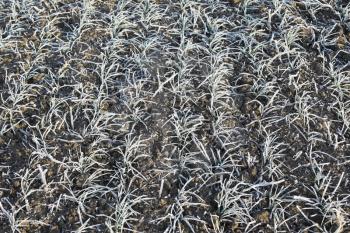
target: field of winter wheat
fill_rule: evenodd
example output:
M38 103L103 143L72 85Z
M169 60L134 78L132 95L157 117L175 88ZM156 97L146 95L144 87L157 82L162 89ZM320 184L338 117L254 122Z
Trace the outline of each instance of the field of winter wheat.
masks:
M335 233L350 232L350 3L345 0L59 0L0 0L0 233L132 233L227 233L312 232Z

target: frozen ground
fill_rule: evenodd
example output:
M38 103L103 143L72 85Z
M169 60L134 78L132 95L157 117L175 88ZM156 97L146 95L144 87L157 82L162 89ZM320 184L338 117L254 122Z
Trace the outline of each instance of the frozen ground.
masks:
M110 232L181 233L280 232L350 232L350 6L347 0L136 0L0 0L0 233Z

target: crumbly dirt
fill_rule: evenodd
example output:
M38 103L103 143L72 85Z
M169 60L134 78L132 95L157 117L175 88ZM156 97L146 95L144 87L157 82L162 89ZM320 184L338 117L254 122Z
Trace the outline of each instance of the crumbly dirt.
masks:
M350 132L350 5L345 1L250 1L246 0L218 1L214 0L186 1L159 0L83 1L4 1L0 2L0 227L3 233L58 232L207 232L211 233L250 232L350 232L349 216Z

